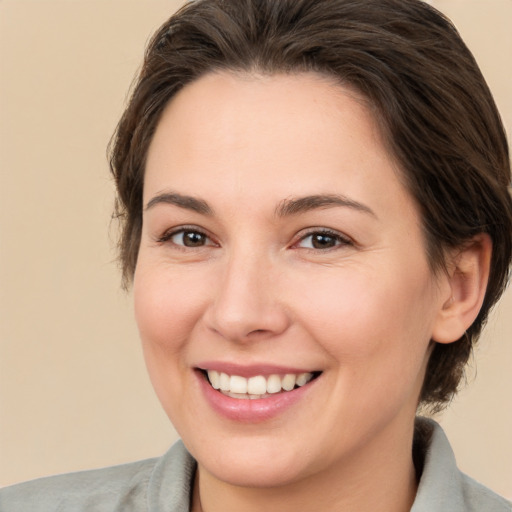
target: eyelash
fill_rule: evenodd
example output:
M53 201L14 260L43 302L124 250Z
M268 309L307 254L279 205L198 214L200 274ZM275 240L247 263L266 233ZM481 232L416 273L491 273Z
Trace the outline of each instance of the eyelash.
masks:
M325 252L336 249L342 246L347 246L354 245L352 240L336 231L331 230L324 228L317 228L311 230L305 234L301 236L299 240L292 246L296 247L307 238L320 235L326 237L334 239L335 243L334 247L330 247L322 249L311 247L304 247L303 249L317 252L318 251Z
M335 242L335 246L325 248L305 247L301 247L305 250L317 252L326 252L337 249L341 246L347 246L354 245L352 240L336 231L331 230L324 228L311 229L311 230L300 237L298 241L292 244L291 248L302 248L298 245L310 237L317 236L321 236L333 239ZM206 246L216 245L209 235L202 230L194 226L182 226L182 227L165 232L162 236L157 239L157 242L163 244L169 242L175 235L188 233L200 235L206 239L210 240L211 244L205 244L194 247L181 244L173 243L174 246L182 250L192 249L196 248L200 249Z
M215 243L207 233L200 229L194 226L181 226L181 227L167 231L162 236L157 239L157 242L163 244L170 241L173 237L181 233L189 233L198 234L211 241L213 244L206 244L195 248L202 248L206 245L215 245ZM189 247L184 245L173 243L174 246L184 250L192 249L195 247Z

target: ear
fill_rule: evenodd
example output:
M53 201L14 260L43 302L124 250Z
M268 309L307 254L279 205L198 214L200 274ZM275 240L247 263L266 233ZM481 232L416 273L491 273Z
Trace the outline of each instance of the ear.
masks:
M448 286L444 301L435 322L432 337L433 341L440 343L450 343L459 339L471 325L478 315L484 299L488 281L492 248L492 243L488 234L483 233L478 235L465 245L451 254L447 263L448 272L443 278Z

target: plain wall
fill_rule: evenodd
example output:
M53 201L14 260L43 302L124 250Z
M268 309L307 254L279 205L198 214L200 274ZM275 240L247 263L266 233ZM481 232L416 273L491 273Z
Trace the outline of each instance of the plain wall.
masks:
M114 250L115 228L109 225L114 191L105 156L107 143L123 108L127 90L142 57L144 47L151 33L182 3L176 1L0 0L0 485L54 473L109 465L161 454L176 437L148 382L132 314L131 297L121 291ZM512 492L512 296L509 289L485 334L476 353L477 377L440 419L451 438L461 469L510 498ZM512 0L435 0L431 1L452 18L476 56L493 91L510 135L512 128Z

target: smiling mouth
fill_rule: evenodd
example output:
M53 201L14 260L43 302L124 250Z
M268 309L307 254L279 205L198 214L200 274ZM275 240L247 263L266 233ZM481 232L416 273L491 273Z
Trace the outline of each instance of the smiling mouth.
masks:
M229 397L239 399L263 399L280 394L289 392L306 385L318 377L322 372L318 371L284 375L274 374L266 376L258 375L248 378L236 375L231 375L213 370L201 370L206 379L214 389Z

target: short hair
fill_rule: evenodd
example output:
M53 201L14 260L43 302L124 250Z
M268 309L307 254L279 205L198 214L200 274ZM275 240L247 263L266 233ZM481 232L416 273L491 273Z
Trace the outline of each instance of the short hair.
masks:
M506 135L492 96L474 58L451 22L433 7L420 0L193 0L185 5L158 30L148 45L143 64L129 100L110 145L110 164L117 187L116 215L122 221L119 247L125 287L130 285L136 266L142 226L142 200L144 173L148 148L164 108L179 90L209 72L226 71L270 74L313 72L332 77L339 83L357 90L370 104L390 153L399 164L402 181L414 199L421 216L428 261L434 273L444 267L447 250L463 246L479 233L488 233L493 243L490 274L483 305L475 321L460 339L450 344L435 343L427 368L419 402L434 410L440 410L457 390L469 358L490 310L505 289L509 274L512 246L512 207L509 193L510 163Z

